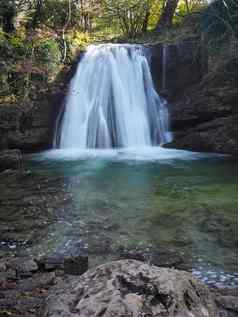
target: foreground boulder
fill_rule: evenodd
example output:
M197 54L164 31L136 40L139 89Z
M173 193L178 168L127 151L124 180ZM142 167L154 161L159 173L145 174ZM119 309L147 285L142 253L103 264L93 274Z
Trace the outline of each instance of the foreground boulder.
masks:
M86 316L95 317L130 316L137 317L141 316L176 317L215 317L219 316L215 303L212 296L207 287L202 284L190 274L186 272L150 266L144 263L133 260L123 260L106 264L99 267L94 270L90 270L80 277L73 280L66 287L65 284L59 285L54 289L48 299L45 311L43 317L69 317Z

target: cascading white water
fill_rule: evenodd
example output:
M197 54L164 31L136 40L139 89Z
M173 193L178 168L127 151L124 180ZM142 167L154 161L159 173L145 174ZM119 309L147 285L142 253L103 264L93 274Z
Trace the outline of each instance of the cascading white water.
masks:
M78 65L77 71L71 82L64 111L59 117L55 136L55 147L64 148L101 148L124 147L132 147L156 145L160 145L171 141L171 136L168 123L169 119L166 102L159 97L154 87L145 48L141 46L131 45L106 44L104 45L90 46L82 59Z
M167 43L163 44L162 55L162 88L164 92L166 89L166 75L167 59L167 44L165 44Z

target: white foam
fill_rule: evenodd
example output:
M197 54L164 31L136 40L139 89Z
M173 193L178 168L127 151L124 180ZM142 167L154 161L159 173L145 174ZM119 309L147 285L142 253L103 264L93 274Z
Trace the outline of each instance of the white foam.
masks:
M195 160L217 156L218 155L212 154L202 153L180 150L172 149L168 149L160 147L129 147L131 148L109 149L55 149L32 155L31 154L31 159L38 160L59 160L64 161L87 160L95 160L118 161L152 161L156 162L156 161L165 163L166 161L168 162L172 160Z

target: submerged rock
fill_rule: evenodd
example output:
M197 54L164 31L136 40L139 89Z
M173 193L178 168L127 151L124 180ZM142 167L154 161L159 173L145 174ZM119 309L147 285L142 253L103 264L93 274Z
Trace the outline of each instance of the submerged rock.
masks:
M54 317L63 316L67 317L88 316L93 317L99 316L103 317L116 316L154 316L200 317L217 317L219 314L212 295L207 287L194 278L191 274L186 272L151 266L141 262L133 260L123 260L109 263L98 267L94 270L90 270L80 277L71 281L68 285L62 284L53 289L51 294L48 298L47 304L43 317Z
M29 277L33 275L33 273L37 272L38 268L38 266L36 262L33 259L25 257L21 257L17 258L13 258L13 259L8 261L7 264L8 267L15 271L17 276L26 277L30 276Z
M88 257L86 256L78 256L72 257L73 256L66 258L64 262L64 270L66 274L77 275L81 275L87 271L88 269Z
M119 249L118 255L115 256L116 260L129 259L136 260L160 267L174 268L176 269L190 271L191 269L191 264L188 259L186 259L176 252L161 248L157 249L153 248L125 249L122 247L120 251Z
M88 257L83 255L68 255L56 254L56 255L37 259L37 262L42 272L43 271L49 271L60 270L64 271L65 274L74 275L81 275L87 271L88 269Z

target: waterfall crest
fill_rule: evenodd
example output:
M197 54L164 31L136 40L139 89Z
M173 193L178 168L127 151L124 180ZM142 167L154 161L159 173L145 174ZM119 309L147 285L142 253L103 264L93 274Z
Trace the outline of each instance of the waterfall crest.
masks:
M77 71L71 82L64 110L59 116L55 134L55 147L64 148L98 148L131 147L161 145L171 141L171 135L169 131L169 117L166 102L157 93L154 87L148 60L146 54L146 50L143 46L131 45L106 44L104 45L91 45L78 65Z

